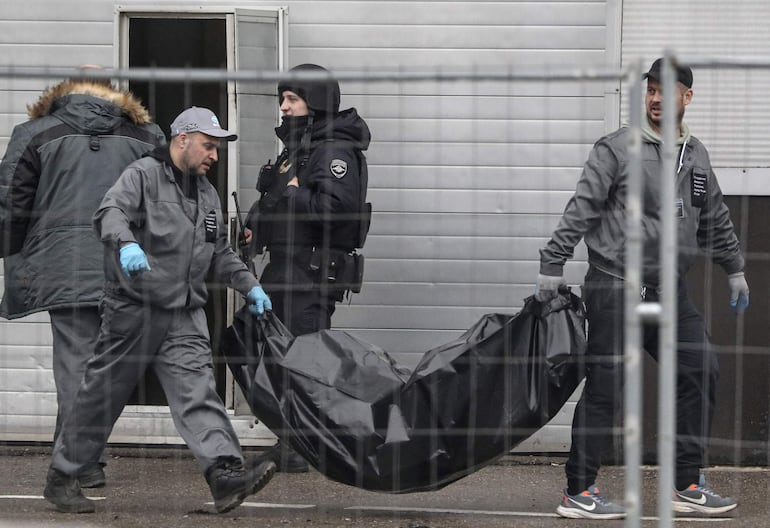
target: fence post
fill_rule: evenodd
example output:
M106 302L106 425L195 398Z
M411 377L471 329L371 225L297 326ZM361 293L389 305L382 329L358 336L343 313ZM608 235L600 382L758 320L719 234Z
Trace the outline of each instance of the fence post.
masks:
M642 314L639 309L641 304L642 234L642 199L643 185L641 165L642 117L643 111L642 70L641 61L637 60L630 70L629 120L630 128L628 197L626 205L627 222L625 267L624 354L625 397L624 428L625 486L625 503L627 510L626 527L639 528L641 516L641 492L642 488L641 467L642 421L642 376L641 359L642 349L641 336Z
M658 461L659 467L658 504L660 527L671 527L673 520L671 495L674 485L676 426L676 383L677 367L676 354L677 332L677 308L676 304L678 284L677 261L677 239L676 220L673 210L675 201L676 173L676 124L677 104L674 96L676 75L671 52L667 50L664 54L662 74L663 107L661 183L661 232L660 251L661 257L660 288L661 317L659 321L659 399L658 406L659 416Z

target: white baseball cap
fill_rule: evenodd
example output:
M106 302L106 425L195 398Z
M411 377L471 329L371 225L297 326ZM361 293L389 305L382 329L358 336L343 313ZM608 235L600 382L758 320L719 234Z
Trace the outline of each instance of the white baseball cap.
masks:
M220 138L226 141L233 141L237 139L237 135L227 130L222 128L216 115L210 110L206 108L193 106L185 110L175 118L171 125L171 137L184 133L200 132L210 136Z

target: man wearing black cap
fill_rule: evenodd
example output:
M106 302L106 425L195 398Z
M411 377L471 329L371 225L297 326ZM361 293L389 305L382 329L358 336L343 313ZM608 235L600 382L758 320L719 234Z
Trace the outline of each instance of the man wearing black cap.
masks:
M94 512L94 503L82 495L77 476L83 468L96 461L134 388L149 366L153 369L163 387L176 428L195 457L208 482L218 512L223 513L237 507L246 496L260 490L272 477L276 464L269 460L246 467L237 436L215 387L208 330L204 308L207 297L205 279L210 270L219 281L243 293L252 312L258 314L271 307L269 298L230 246L217 191L205 176L218 158L217 151L221 141L234 141L237 136L221 127L216 116L209 109L193 107L182 112L171 125L171 144L159 147L129 165L106 194L92 221L104 248L105 287L100 309L102 322L94 356L89 362L71 411L56 441L44 495L61 511L72 513Z
M595 483L607 437L613 425L618 395L622 393L622 364L618 360L623 354L624 289L628 164L631 135L629 128L623 128L599 140L592 149L574 194L549 242L541 250L540 268L535 291L536 298L547 302L564 282L563 267L582 238L588 248L588 270L583 289L589 325L585 387L574 413L571 450L566 467L567 484L556 512L570 518L613 519L625 517L625 508L604 499ZM731 305L741 314L749 305L749 289L744 276L744 259L706 149L681 119L693 96L691 68L676 64L677 83L673 95L677 103L676 134L679 151L676 173L676 201L672 210L677 218L678 241L677 408L676 481L672 496L674 511L722 515L738 506L734 499L720 496L708 487L701 473L714 408L718 370L716 356L707 341L704 322L688 297L685 278L694 256L704 251L727 272ZM646 301L658 300L660 282L659 234L661 202L658 190L662 165L662 112L661 73L662 59L657 59L647 73L646 110L642 144L644 257L641 296ZM656 359L658 354L657 326L644 326L643 346Z
M268 250L270 259L261 276L261 283L272 300L274 312L295 336L330 328L336 302L341 301L347 290L358 291L363 258L354 251L362 246L369 221L369 210L366 202L367 166L363 151L369 147L370 135L367 125L354 108L340 111L340 89L338 83L325 68L312 64L303 64L290 69L296 78L280 81L277 90L283 119L275 132L285 147L275 163L262 168L257 188L261 193L260 200L252 207L246 220L246 239L251 242L252 255ZM307 464L296 455L282 456L279 469L287 471L307 471Z

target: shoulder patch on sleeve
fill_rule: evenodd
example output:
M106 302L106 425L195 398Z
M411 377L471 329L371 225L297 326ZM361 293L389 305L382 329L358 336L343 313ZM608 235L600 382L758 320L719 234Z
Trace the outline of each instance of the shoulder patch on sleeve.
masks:
M346 174L348 169L347 162L341 159L336 158L331 160L330 167L330 171L335 177L339 179L343 178Z

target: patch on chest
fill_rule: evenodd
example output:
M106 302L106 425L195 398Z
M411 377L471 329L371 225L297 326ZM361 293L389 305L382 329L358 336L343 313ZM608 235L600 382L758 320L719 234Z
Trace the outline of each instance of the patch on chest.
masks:
M708 174L700 171L694 171L691 178L691 199L693 207L705 207L707 201L708 189Z
M216 211L211 210L204 218L205 234L205 238L207 243L211 243L216 242L217 238L217 218Z

